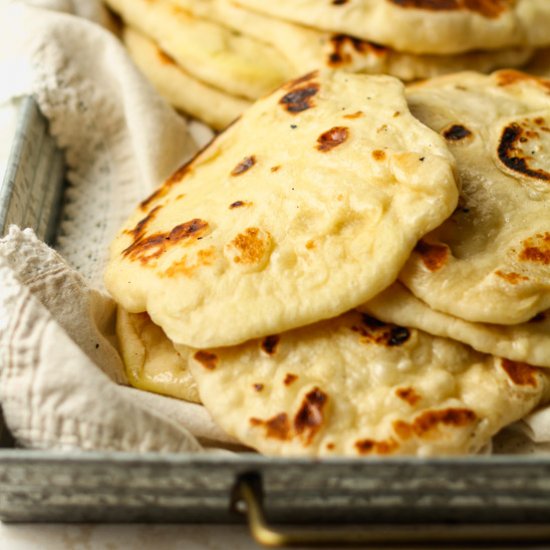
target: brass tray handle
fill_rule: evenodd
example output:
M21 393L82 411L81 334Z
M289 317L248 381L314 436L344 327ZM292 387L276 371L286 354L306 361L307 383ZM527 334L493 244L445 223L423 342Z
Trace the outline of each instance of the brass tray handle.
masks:
M280 530L269 525L264 514L261 478L256 474L245 474L238 478L234 487L231 505L232 510L246 517L252 537L260 544L269 547L363 546L363 548L391 550L439 548L451 549L496 548L525 548L526 543L547 543L543 548L549 548L550 536L550 524L531 524L527 525L503 524L440 524L382 525L352 526L355 530L342 530L319 528L293 528L294 530Z

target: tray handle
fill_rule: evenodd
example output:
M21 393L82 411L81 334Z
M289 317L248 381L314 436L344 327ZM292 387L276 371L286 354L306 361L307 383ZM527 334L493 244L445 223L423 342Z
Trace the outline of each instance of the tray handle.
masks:
M268 547L359 546L371 549L398 550L418 548L427 548L464 549L466 545L470 548L474 545L478 548L513 548L524 547L526 542L537 543L550 542L550 524L505 524L441 524L383 525L343 526L332 529L308 527L291 530L282 530L269 525L265 516L263 504L263 494L261 478L257 473L240 475L235 484L232 496L231 507L233 511L245 516L252 536L260 544Z

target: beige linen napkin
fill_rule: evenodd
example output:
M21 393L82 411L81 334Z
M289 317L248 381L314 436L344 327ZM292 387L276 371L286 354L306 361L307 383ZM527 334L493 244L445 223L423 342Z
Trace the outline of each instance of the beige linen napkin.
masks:
M32 231L13 228L0 244L0 401L7 424L20 444L35 448L141 451L201 451L202 443L224 445L233 441L215 425L203 407L125 387L126 378L115 344L113 318L114 302L102 292L102 273L109 242L130 210L197 149L183 120L162 100L134 67L116 37L96 23L106 19L100 2L93 0L36 1L0 3L0 101L26 94L33 94L50 123L50 131L66 154L69 181L58 246L61 256L36 239ZM89 16L94 22L76 15Z
M124 382L123 369L112 342L105 336L113 322L114 305L110 300L93 290L54 252L38 241L30 230L21 231L13 226L7 237L0 242L0 279L3 283L0 290L0 353L3 361L0 376L0 397L6 421L17 440L24 445L40 448L123 450L155 450L196 451L201 446L185 429L142 407L119 389L118 383Z

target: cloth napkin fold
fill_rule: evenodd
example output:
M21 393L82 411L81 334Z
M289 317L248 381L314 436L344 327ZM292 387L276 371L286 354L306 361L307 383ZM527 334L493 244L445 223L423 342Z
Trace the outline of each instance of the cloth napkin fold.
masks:
M12 227L0 245L0 401L6 423L20 444L33 448L138 451L199 452L207 445L230 446L234 441L215 425L204 407L128 388L114 333L115 304L102 290L102 274L110 240L133 207L197 149L184 120L161 99L133 65L115 36L99 24L109 21L100 2L94 0L11 1L0 5L0 102L23 95L34 95L50 124L50 132L65 151L69 183L56 253L38 240L31 231Z
M93 289L54 252L38 241L30 230L22 231L12 226L7 237L0 241L0 278L3 282L0 293L0 349L2 368L0 372L0 399L6 421L16 439L24 445L37 448L124 450L150 450L199 451L201 446L187 430L164 417L141 406L116 384L124 382L124 372L113 342L107 337L114 322L114 303Z

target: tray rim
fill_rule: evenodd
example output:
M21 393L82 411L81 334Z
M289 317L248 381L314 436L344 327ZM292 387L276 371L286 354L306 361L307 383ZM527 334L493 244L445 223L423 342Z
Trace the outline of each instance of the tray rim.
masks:
M238 452L220 455L208 451L188 453L160 452L98 451L74 450L49 450L14 448L0 448L0 466L23 461L48 461L52 463L59 462L104 463L109 460L116 464L136 463L151 464L161 462L176 465L217 464L263 466L282 465L308 466L312 465L335 466L371 465L376 466L393 465L447 467L465 465L485 467L489 464L497 466L550 466L550 455L484 455L421 457L416 456L360 457L281 457L262 455L251 452Z

